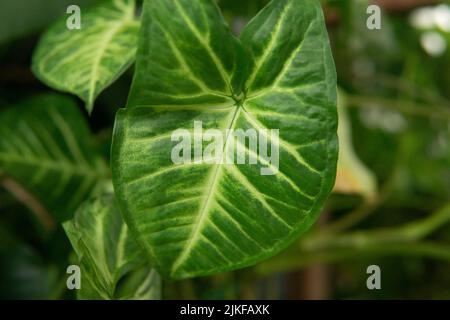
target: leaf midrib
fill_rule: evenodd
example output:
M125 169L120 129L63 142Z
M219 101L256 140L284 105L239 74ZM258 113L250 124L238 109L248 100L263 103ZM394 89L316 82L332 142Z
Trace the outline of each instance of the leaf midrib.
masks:
M104 40L101 42L100 46L97 51L98 53L94 60L93 66L91 72L91 78L89 86L88 108L92 108L93 103L95 95L96 84L98 80L98 70L100 66L103 57L106 51L108 46L112 41L116 33L118 33L122 28L128 24L133 22L132 10L129 12L125 12L123 19L114 24L110 31L104 36Z
M182 252L173 265L172 270L172 275L174 275L179 268L187 257L200 234L201 229L207 216L208 211L211 202L214 197L218 182L221 171L222 166L220 162L215 164L211 177L208 181L208 192L200 207L201 208L197 220L194 224L195 226L189 238L187 243ZM236 105L233 111L231 119L226 127L229 130L223 147L222 154L222 160L223 160L230 136L231 131L234 127L239 116L241 109L240 105Z

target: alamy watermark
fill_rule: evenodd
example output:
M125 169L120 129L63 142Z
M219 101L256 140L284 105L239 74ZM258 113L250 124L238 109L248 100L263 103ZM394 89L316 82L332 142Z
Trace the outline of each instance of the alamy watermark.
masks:
M81 288L81 271L79 266L77 265L71 265L67 267L66 273L69 275L66 282L66 285L69 290L80 290Z
M381 8L377 5L371 5L367 8L366 12L369 16L366 21L366 25L369 30L380 30L381 28Z
M381 288L381 268L377 265L371 265L367 267L366 273L370 275L367 279L366 284L368 289L371 290L380 290Z
M77 5L71 5L67 7L66 13L71 15L67 18L66 22L66 26L68 30L77 30L81 29L81 10L79 6Z
M179 143L172 148L171 155L171 159L174 164L241 164L260 165L260 175L277 175L279 168L279 129L266 129L256 130L252 128L248 129L227 129L223 131L216 129L210 129L204 130L202 121L194 121L194 129L190 131L186 129L178 129L173 132L171 136L171 141Z

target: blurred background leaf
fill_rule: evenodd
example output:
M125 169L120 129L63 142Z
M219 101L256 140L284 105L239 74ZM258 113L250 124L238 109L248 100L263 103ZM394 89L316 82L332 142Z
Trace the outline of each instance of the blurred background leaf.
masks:
M80 203L84 201L96 187L109 173L108 168L97 152L85 120L77 107L70 98L58 95L41 95L25 101L16 106L0 113L0 133L2 137L0 144L0 164L5 176L2 180L3 186L29 207L48 229L54 228L52 220L63 221L69 219Z
M339 126L338 130L339 142L339 156L336 180L334 191L338 193L355 194L360 194L369 199L374 198L377 191L377 185L376 178L372 172L365 166L357 156L353 148L352 133L351 124L348 115L346 103L347 103L345 95L341 90L338 96L338 102Z

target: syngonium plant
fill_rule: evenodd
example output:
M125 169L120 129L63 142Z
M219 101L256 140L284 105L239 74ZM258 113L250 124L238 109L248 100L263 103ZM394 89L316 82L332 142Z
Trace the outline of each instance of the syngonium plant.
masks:
M52 95L26 102L21 110L8 111L0 118L2 135L14 135L15 144L0 143L0 164L7 173L25 186L46 205L49 212L65 222L64 227L78 257L87 285L79 297L98 298L156 298L155 289L159 284L150 265L166 278L179 279L214 274L253 265L280 252L313 224L334 184L338 150L336 100L336 74L320 3L315 0L273 0L247 24L238 38L232 34L214 0L143 0L142 15L138 18L134 0L103 1L91 9L82 10L82 29L68 31L64 20L59 21L44 34L33 57L33 69L37 77L52 88L77 95L85 101L87 110L91 113L95 98L136 60L133 81L126 107L119 111L116 118L111 155L111 168L114 191L106 192L103 186L110 176L108 168L97 152L80 112L68 98ZM275 175L260 175L260 167L267 165L263 157L258 164L189 163L174 164L170 156L175 143L170 135L179 128L192 128L194 121L202 121L204 128L256 130L279 129L279 140L266 139L279 148L279 167ZM252 151L246 143L237 145L248 156Z

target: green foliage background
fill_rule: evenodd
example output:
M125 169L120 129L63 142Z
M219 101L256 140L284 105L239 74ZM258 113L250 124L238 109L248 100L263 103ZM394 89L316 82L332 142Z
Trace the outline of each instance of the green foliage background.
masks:
M363 168L358 170L352 161L341 168L337 183L344 182L345 188L338 188L329 200L320 222L285 253L251 268L204 278L163 284L163 298L273 298L277 299L288 298L450 298L450 207L450 34L438 30L447 42L447 52L436 58L426 53L420 43L425 30L414 29L409 20L411 8L394 11L383 11L382 30L366 29L366 1L342 1L323 1L337 69L340 92L340 107L345 109L353 136L346 143L351 145ZM76 294L66 289L66 267L74 261L73 250L57 216L51 214L43 218L27 200L10 191L16 187L0 170L0 299L74 299ZM7 0L0 4L0 69L0 112L14 113L27 100L52 92L32 75L30 66L32 53L43 30L59 16L64 16L66 4L61 1L19 1ZM132 75L132 70L126 72L110 87L100 94L90 119L84 109L83 101L77 100L78 108L88 121L94 136L88 140L94 143L104 161L108 161L112 126L117 109L125 105ZM247 20L257 13L268 1L259 0L220 0L219 4L235 32L239 32ZM382 272L382 290L369 291L366 287L366 267L373 264L380 265ZM83 6L92 1L70 1Z

